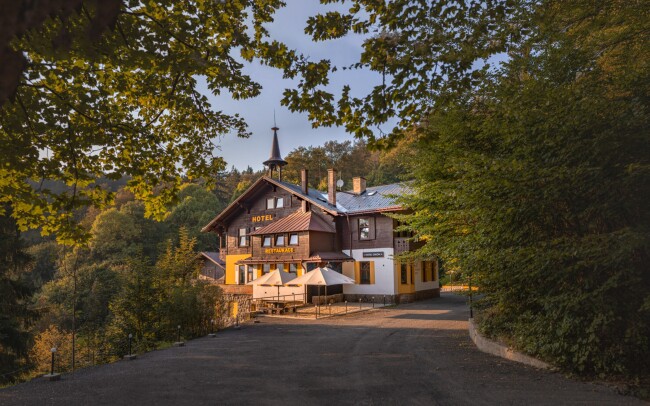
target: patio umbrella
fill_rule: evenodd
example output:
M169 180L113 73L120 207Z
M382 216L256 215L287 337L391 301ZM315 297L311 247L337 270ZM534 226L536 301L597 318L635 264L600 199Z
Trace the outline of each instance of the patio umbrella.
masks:
M327 286L343 284L355 284L354 280L330 268L324 267L320 267L290 281L292 285L300 284L303 285L316 285Z
M277 286L278 290L278 301L279 299L279 287L289 283L293 284L292 280L296 277L293 274L276 270L267 274L266 274L259 278L247 283L247 285L258 285Z
M319 286L318 290L320 296L320 286L325 286L325 294L327 297L327 286L345 284L355 284L354 280L330 268L324 267L320 267L290 281L292 285L315 285Z

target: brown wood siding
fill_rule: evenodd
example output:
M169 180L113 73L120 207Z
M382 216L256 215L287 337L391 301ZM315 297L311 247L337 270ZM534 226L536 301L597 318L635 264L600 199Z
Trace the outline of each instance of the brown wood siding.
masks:
M350 216L349 223L352 233L352 249L393 248L393 220L389 217L378 214L372 215ZM358 222L359 218L367 218L374 217L375 231L374 229L375 239L371 240L359 240L358 237L359 232L358 227ZM340 224L342 234L340 239L342 250L350 250L350 229L348 228L347 219L343 217L337 222Z
M251 243L249 247L239 247L238 242L238 230L241 228L246 228L251 232L254 227L259 227L264 226L287 216L299 210L300 206L291 205L291 194L281 188L277 188L274 192L272 185L266 185L261 193L255 196L255 200L247 201L247 207L242 208L242 211L233 217L227 229L227 249L228 255L249 254L255 255L260 253L259 249L261 244L260 237L251 237ZM266 199L272 197L283 197L285 207L280 209L266 209ZM253 221L253 217L263 216L272 215L272 220ZM256 244L255 240L259 240Z
M336 234L319 232L309 232L310 246L312 253L321 252L334 251L336 246L335 242Z

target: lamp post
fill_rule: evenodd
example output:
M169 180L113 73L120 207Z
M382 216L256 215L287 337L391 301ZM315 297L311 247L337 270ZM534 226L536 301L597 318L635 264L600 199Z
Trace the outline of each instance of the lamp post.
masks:
M214 319L211 319L210 324L211 322L211 327L209 336L211 337L215 337L214 327L215 321Z
M472 288L471 273L468 274L469 295L470 320L471 319L473 319L473 314L472 297L473 291L472 293Z
M372 300L373 303L372 304L373 309L375 306L375 298L373 295Z
M363 299L359 298L359 310L361 310L361 306L362 300Z
M56 381L60 380L60 374L54 372L55 366L54 368L55 362L55 354L57 350L57 348L52 346L51 351L51 367L50 374L48 374L44 375L45 378L50 381Z
M345 300L345 311L346 315L348 311L348 302L349 301Z
M178 336L177 342L181 342L180 335L180 331L181 327L179 324L177 327L177 338Z
M51 370L50 375L53 376L54 376L55 355L57 349L58 348L54 347L52 348L51 349Z
M130 332L128 336L129 350L129 356L133 355L132 354L132 335Z

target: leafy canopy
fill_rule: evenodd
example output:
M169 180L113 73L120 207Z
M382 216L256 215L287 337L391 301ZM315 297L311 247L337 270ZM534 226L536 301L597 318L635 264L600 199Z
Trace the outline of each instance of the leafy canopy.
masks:
M231 132L243 137L248 135L244 121L236 115L229 115L211 108L206 97L196 90L197 76L204 76L212 93L228 92L236 99L253 97L259 94L261 86L242 71L243 62L255 59L267 65L287 70L288 75L296 75L300 57L284 45L269 39L263 24L272 20L272 15L283 3L277 0L208 1L114 1L104 2L80 2L58 14L52 9L52 17L2 31L12 40L8 44L12 52L24 55L25 63L10 99L1 98L0 113L0 203L12 202L20 230L40 227L44 234L56 233L60 241L68 243L84 241L90 236L75 224L75 211L87 205L104 206L111 202L112 194L101 188L96 180L102 176L115 179L129 175L128 187L139 199L145 201L147 215L161 219L184 178L191 180L203 177L211 187L215 174L225 166L223 159L213 156L215 136ZM44 186L43 180L59 180L69 187L63 192L55 192ZM6 8L21 20L23 9Z

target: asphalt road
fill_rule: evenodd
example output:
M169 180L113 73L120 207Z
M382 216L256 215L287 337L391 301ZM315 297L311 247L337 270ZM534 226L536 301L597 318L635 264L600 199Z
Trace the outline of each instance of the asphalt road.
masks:
M622 396L605 386L571 380L558 373L538 370L485 354L477 350L468 338L465 299L445 293L441 298L358 314L315 321L262 318L260 323L244 325L241 329L219 332L216 338L204 338L188 342L186 347L168 349L142 355L138 359L84 369L55 382L38 379L0 391L0 405L345 405L611 405L646 404L634 398Z

